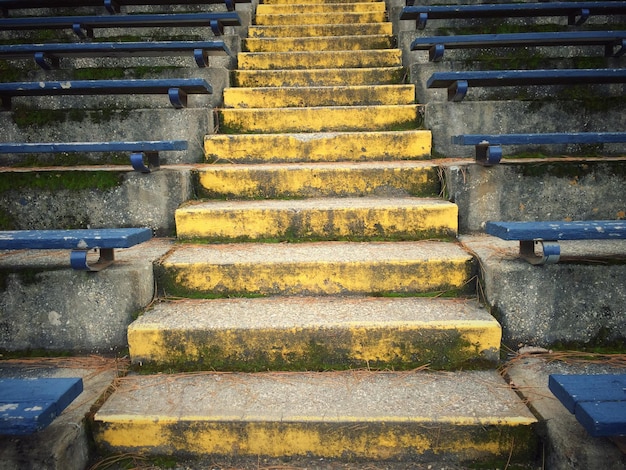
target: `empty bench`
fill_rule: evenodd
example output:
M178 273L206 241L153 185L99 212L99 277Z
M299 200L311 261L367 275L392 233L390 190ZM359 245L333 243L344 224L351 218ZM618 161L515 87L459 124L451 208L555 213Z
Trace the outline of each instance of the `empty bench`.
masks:
M559 263L560 258L560 249L559 240L615 240L626 239L626 221L580 221L572 222L550 221L542 222L487 222L485 229L486 233L506 240L515 240L520 242L520 256L532 264L538 265ZM542 248L542 252L538 254L534 253L537 244Z
M551 374L549 378L549 389L568 411L574 415L578 421L592 437L614 437L626 435L626 374L601 374L597 375L577 374L573 375Z
M570 32L513 33L509 34L480 34L424 37L418 37L412 42L410 47L412 51L425 50L429 51L429 60L436 62L442 60L446 49L463 49L501 47L529 47L552 46L604 46L604 57L621 57L626 51L626 31L576 31Z
M212 94L212 88L206 80L198 78L187 78L185 79L140 79L118 80L80 80L37 82L18 82L0 83L0 96L2 109L11 110L12 97L37 96L80 95L147 94L167 94L172 105L178 109L187 107L187 94Z
M567 17L569 25L579 25L583 23L592 15L618 15L626 13L626 2L620 1L583 2L565 2L478 4L470 5L408 6L404 7L400 15L400 20L416 20L417 29L424 29L429 19L464 19L487 18L499 18L503 19L525 17L539 17L560 16Z
M233 55L223 41L164 41L160 42L119 42L28 44L0 45L0 59L21 59L32 58L44 71L59 67L59 61L60 57L83 58L91 58L110 57L114 58L143 56L148 57L176 56L191 54L194 58L197 66L202 68L208 66L209 56Z
M570 133L544 133L516 134L467 134L452 136L452 143L458 145L475 145L475 162L487 166L498 164L503 156L502 145L536 145L599 144L626 143L626 132L572 132Z
M83 152L87 153L106 152L129 152L131 165L136 172L147 173L159 169L160 165L159 151L179 151L186 150L188 146L187 141L179 140L167 140L165 141L110 142L81 142L59 143L0 143L0 154L22 154L45 153L70 153Z
M459 102L465 98L470 87L534 86L553 85L609 84L620 83L626 83L626 69L549 69L527 70L502 70L470 71L434 72L427 81L427 88L446 88L448 92L447 97L448 101Z
M45 428L83 392L83 383L81 378L35 378L33 379L0 379L0 435L10 435L21 436L31 434Z
M0 231L0 250L14 250L29 249L44 250L53 249L57 250L64 249L70 249L70 264L73 269L85 271L100 271L114 262L114 248L128 248L152 239L152 231L148 228L112 228L106 229L47 230L32 230ZM99 252L99 259L94 263L90 263L88 259L88 253L91 249Z
M168 0L0 0L0 10L3 16L8 17L10 10L15 9L46 8L76 7L85 6L104 6L110 14L120 13L122 5L163 5L182 4L186 5L193 4L219 4L224 3L229 11L235 10L235 0L177 0L173 2Z
M240 16L235 12L203 12L199 13L146 14L87 16L67 16L0 18L0 31L9 30L71 29L80 39L93 38L93 30L97 28L146 28L151 27L155 28L172 27L210 27L214 35L218 36L222 34L225 26L241 26Z

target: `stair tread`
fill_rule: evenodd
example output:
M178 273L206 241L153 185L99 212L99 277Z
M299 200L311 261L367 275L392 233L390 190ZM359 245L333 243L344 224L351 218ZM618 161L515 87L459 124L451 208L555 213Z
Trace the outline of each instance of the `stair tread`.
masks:
M468 425L474 424L485 425L498 424L529 425L535 423L536 419L496 371L477 371L444 373L347 371L327 373L297 372L237 373L209 373L188 375L142 376L129 376L122 380L118 389L95 415L96 422L110 422L121 421L127 424L135 420L145 421L152 420L162 423L188 421L280 422L339 423L343 422L368 423L374 422L423 424L427 422Z

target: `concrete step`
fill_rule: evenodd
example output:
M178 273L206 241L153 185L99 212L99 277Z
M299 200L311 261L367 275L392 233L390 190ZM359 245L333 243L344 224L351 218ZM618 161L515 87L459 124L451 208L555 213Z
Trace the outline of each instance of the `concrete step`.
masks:
M391 106L356 106L334 107L282 108L234 109L222 109L218 111L221 133L286 133L313 132L393 130L406 129L416 129L418 122L418 105L393 105Z
M194 245L180 245L160 261L156 268L162 292L179 297L212 297L274 295L333 295L346 294L379 295L385 293L411 294L469 290L474 271L473 257L454 243L430 241L406 242L342 242L290 243L273 244L269 243Z
M411 131L338 132L285 134L239 134L235 135L211 134L205 137L204 150L206 161L239 163L306 162L397 160L410 160L431 158L431 131L423 130L413 130Z
M269 5L277 5L300 4L304 3L309 4L329 4L352 3L361 3L374 2L379 0L264 0L263 3Z
M237 87L294 87L366 85L399 84L403 83L406 71L402 66L397 67L342 68L300 70L238 70L233 72L233 81L232 86Z
M238 70L310 69L355 68L380 67L393 67L402 66L402 52L398 49L384 49L380 50L342 51L285 52L259 53L238 53Z
M415 90L414 85L355 85L351 86L301 87L242 87L228 88L224 90L224 106L235 108L312 107L327 106L399 105L407 105L415 102Z
M159 303L131 324L128 331L130 354L133 363L152 368L182 370L244 371L253 372L272 370L313 371L366 368L370 369L409 370L425 366L434 369L454 370L460 368L493 367L499 359L501 328L497 321L474 301L454 299L343 297L275 297L263 299L219 299L199 301L194 300Z
M107 452L171 455L183 454L236 457L247 456L294 457L306 455L321 458L409 460L413 462L438 460L457 463L473 461L529 462L534 456L538 445L532 429L537 421L496 371L481 371L449 373L348 371L324 373L210 373L186 375L131 376L124 379L111 397L96 414L94 426L96 443Z
M382 34L369 34L358 36L330 36L308 37L280 37L248 38L243 40L243 50L251 52L287 52L310 51L336 51L357 50L388 49L394 46L394 41L393 36Z
M321 3L313 4L302 3L298 4L259 4L256 9L256 15L275 15L311 13L331 13L335 12L340 13L378 12L385 11L386 6L384 1L369 1L371 2L341 3L335 3L325 4Z
M361 197L357 198L321 198L297 200L263 200L190 202L175 211L177 238L186 240L199 239L214 241L289 240L335 240L339 239L360 240L382 239L389 240L417 240L456 237L458 213L456 204L438 199Z
M251 25L248 30L248 38L281 38L294 37L298 38L324 36L356 36L381 35L391 37L393 33L392 22L387 22L383 23L338 24L289 25L271 26Z
M219 199L270 199L315 197L410 196L433 197L438 196L440 189L437 166L430 163L408 161L403 162L314 163L310 164L250 164L246 165L218 164L205 165L197 168L195 172L197 179L196 193L201 197Z
M340 24L385 22L387 19L386 11L375 11L373 12L357 12L353 13L349 12L309 13L283 14L259 14L255 15L255 25L294 25L317 24Z

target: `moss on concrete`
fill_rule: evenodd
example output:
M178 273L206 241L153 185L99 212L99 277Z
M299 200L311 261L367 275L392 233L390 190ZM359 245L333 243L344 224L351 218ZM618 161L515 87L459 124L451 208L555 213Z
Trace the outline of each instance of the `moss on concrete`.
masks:
M123 177L124 173L120 172L102 171L92 171L88 172L74 171L69 171L65 172L30 172L26 173L6 172L0 173L0 192L29 189L54 191L59 190L67 190L78 191L88 189L94 189L102 191L106 191L121 185L123 181Z

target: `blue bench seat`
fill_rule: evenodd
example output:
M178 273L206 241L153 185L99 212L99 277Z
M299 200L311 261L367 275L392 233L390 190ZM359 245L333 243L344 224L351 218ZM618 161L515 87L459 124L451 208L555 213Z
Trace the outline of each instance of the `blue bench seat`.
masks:
M5 17L9 17L9 10L14 9L51 8L91 6L104 6L110 14L120 13L122 5L169 5L178 4L182 5L203 4L219 4L224 3L229 11L235 10L235 0L178 0L174 1L164 0L0 0L0 10ZM250 0L242 0L245 2Z
M538 133L516 134L467 134L452 136L452 143L458 145L475 145L475 162L487 166L498 164L502 159L502 145L541 145L596 144L626 143L626 132L567 132L563 133Z
M554 374L549 376L549 388L570 413L574 414L579 422L592 437L609 437L626 436L626 374L604 374L596 375L580 374L570 375Z
M620 15L626 13L626 1L607 1L589 2L585 1L575 2L548 2L469 4L463 5L407 6L402 9L400 20L416 20L418 29L424 29L428 19L460 19L493 18L548 17L558 16L567 17L569 25L579 25L583 23L592 15Z
M110 57L114 58L143 56L148 57L156 57L192 54L198 67L208 67L208 56L233 55L223 41L163 41L161 42L108 42L29 44L0 45L0 59L33 59L43 69L50 70L59 66L59 57L88 58Z
M559 241L564 240L619 240L626 239L626 221L578 221L572 222L554 221L532 222L512 222L490 221L485 225L485 233L506 240L516 240L520 242L520 256L533 264L554 264L560 260L560 250ZM535 254L535 245L539 245L543 248L540 255Z
M58 143L0 143L0 154L23 154L46 153L75 153L80 152L85 153L108 152L129 152L131 164L134 170L143 173L149 173L160 168L159 151L180 151L188 149L188 142L183 140L166 140L164 141L107 142L80 142Z
M604 57L621 57L626 51L626 31L570 31L568 32L540 32L501 34L480 34L441 36L419 37L413 40L410 47L412 51L423 50L429 51L429 60L436 62L442 60L446 48L451 49L462 49L500 47L528 47L551 46L604 46Z
M206 80L199 78L186 78L184 79L140 79L118 80L80 80L37 82L18 82L0 83L0 96L2 109L11 110L11 98L19 96L90 95L135 94L167 94L172 105L178 109L187 107L187 94L212 94L212 87Z
M155 28L174 27L210 27L214 35L218 36L222 34L225 26L241 26L240 16L235 12L202 12L196 13L146 14L86 16L61 16L39 17L0 18L0 31L17 30L30 30L71 29L80 39L93 38L93 30L97 28L146 28L151 27Z
M526 70L497 70L436 72L431 75L427 82L427 88L446 88L448 92L448 101L459 102L463 100L471 86L480 87L527 86L599 84L626 83L626 69L608 68L606 69L548 69Z
M31 434L45 428L83 392L83 383L81 378L36 378L34 379L0 379L0 435L10 435L21 436Z
M105 229L46 230L34 230L0 231L0 250L10 250L33 249L41 250L56 249L70 249L70 264L73 269L87 271L100 271L114 262L114 248L128 248L152 239L152 230L148 228L111 228ZM90 250L99 250L99 259L94 263L88 262L87 255Z

